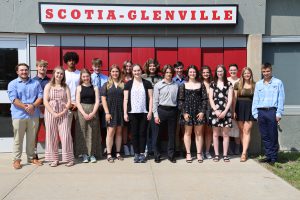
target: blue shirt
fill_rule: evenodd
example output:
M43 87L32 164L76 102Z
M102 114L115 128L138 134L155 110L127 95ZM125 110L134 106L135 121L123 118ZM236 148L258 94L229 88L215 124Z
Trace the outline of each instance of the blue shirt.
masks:
M39 116L39 109L35 108L34 114L32 115L31 115L25 111L25 110L14 105L13 103L15 99L19 99L22 103L27 104L32 104L39 98L43 99L43 91L41 86L39 82L35 80L29 78L28 80L24 82L18 77L10 82L8 85L8 91L7 89L8 96L12 104L11 105L11 111L12 119L19 119L38 118Z
M276 117L281 117L283 113L284 109L284 104L285 96L284 87L282 81L274 77L272 77L268 84L264 84L264 80L263 79L257 82L255 88L252 106L252 114L255 119L257 119L258 115L258 108L275 107L277 108L276 115Z
M177 83L179 86L185 83L185 79L184 76L181 80L178 76L177 74L173 79L173 81Z
M108 76L105 75L100 73L101 74L96 74L95 72L94 73L93 72L91 76L92 80L92 83L93 85L98 87L99 90L108 80Z
M33 78L33 80L37 80L41 85L42 89L44 90L45 87L48 82L49 82L50 78L47 76L46 75L43 79L37 76Z

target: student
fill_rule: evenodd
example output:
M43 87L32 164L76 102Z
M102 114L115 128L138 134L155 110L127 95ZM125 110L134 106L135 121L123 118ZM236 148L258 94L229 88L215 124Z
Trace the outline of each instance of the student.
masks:
M232 121L232 127L229 132L229 137L235 138L234 139L235 143L234 154L239 155L240 153L240 134L237 122L234 118ZM232 86L234 86L239 80L238 75L237 77L238 67L236 64L230 64L229 67L229 73L230 77L227 78L230 83L231 81ZM235 100L235 96L233 96L233 103ZM234 110L232 107L231 111L234 112ZM231 153L231 150L229 146L229 150ZM234 104L235 103L231 104L234 105Z
M175 65L174 63L175 75L173 78L173 82L174 80L179 86L185 83L184 70L184 64L180 61L178 61Z
M153 138L153 148L155 156L155 162L158 163L161 161L161 155L158 146L159 138L158 140L159 131L165 123L167 124L168 130L168 160L172 163L176 163L175 154L175 139L177 119L178 112L177 103L178 86L172 79L174 72L174 68L170 65L165 65L163 69L164 79L159 82L154 86L153 105L153 112L155 119L155 121L157 128Z
M212 157L210 153L210 149L212 142L212 134L213 136L211 125L209 122L209 116L211 111L211 107L209 102L208 100L207 109L205 113L206 121L206 123L203 129L204 134L205 146L205 152L204 154L205 158L210 159L212 159ZM201 70L200 71L201 82L203 83L206 89L207 95L208 96L209 96L210 86L211 81L212 83L213 78L211 70L209 66L202 66Z
M123 146L123 148L125 156L134 155L134 150L133 145L129 145L128 139L129 123L125 121L124 124L122 132ZM129 81L133 79L133 75L132 71L133 69L132 62L129 60L125 60L123 64L122 73L124 84L125 84Z
M75 151L77 155L82 155L82 162L85 163L91 162L92 163L96 163L96 158L97 150L101 144L101 140L98 140L98 135L100 127L99 120L98 110L99 104L99 92L98 87L91 84L91 73L86 69L82 69L80 77L80 84L77 88L76 93L76 105L78 109L78 119L76 125L76 132L75 147L76 151Z
M106 136L106 127L105 114L104 112L100 94L100 91L103 85L107 82L108 78L109 77L102 73L102 69L103 65L102 60L98 58L93 58L92 61L92 66L93 72L91 75L92 82L93 86L97 87L99 91L99 107L98 111L100 122L100 127L101 133L99 133L98 137L98 141L103 141ZM97 150L97 155L99 159L102 155L102 149ZM103 150L106 152L106 149ZM104 145L105 147L105 142Z
M155 59L150 58L145 62L144 66L144 70L145 74L142 75L142 78L151 82L152 86L153 88L155 84L162 80L161 76L159 74L160 70L159 69L160 66L157 60ZM149 155L153 155L153 145L155 132L157 131L156 129L157 127L154 121L154 116L152 116L152 118L148 126L147 131L147 138L146 152L146 157Z
M11 109L12 123L14 132L13 155L13 169L22 169L21 160L23 148L23 140L26 132L26 147L27 161L32 164L39 166L43 165L39 160L35 159L35 152L34 154L37 129L39 121L39 111L38 106L42 103L43 93L41 86L38 81L29 78L29 67L26 63L21 63L16 66L16 72L19 77L11 81L8 85L8 96L11 102Z
M44 101L45 109L46 139L45 160L51 162L50 165L52 168L58 166L59 162L59 154L58 152L59 144L58 135L61 141L62 151L62 162L65 162L67 167L70 167L74 165L73 143L71 134L70 129L68 126L68 111L71 104L70 90L69 89L65 82L65 70L61 67L54 68L52 78L45 88Z
M256 83L255 88L252 106L252 113L254 118L258 120L258 124L262 139L264 145L266 158L260 161L262 162L266 162L270 164L274 164L277 161L278 157L279 144L278 141L278 124L281 119L284 110L284 106L285 96L284 87L282 81L272 76L272 65L269 63L265 63L261 68L263 79Z
M152 119L152 113L153 97L152 99L153 91L152 84L148 81L141 78L142 72L141 66L137 64L133 64L133 80L128 81L125 86L124 91L124 120L128 122L129 121L131 126L132 138L133 145L134 151L134 163L146 163L145 151L148 121Z
M218 162L220 158L219 153L219 132L222 132L223 140L223 158L224 162L230 162L230 160L227 153L228 153L229 141L229 137L228 133L232 127L232 121L231 117L232 117L230 109L231 107L233 95L233 88L231 82L228 81L226 77L226 68L222 65L218 65L216 69L214 79L210 86L209 97L211 108L212 108L210 117L209 118L211 124L213 128L213 143L215 154L213 161Z
M122 80L121 72L120 68L116 65L111 65L109 72L109 77L108 82L105 83L101 89L101 97L105 114L105 118L107 125L107 134L106 138L107 154L107 160L109 163L113 163L114 159L111 154L113 143L114 137L115 135L116 154L116 158L122 162L123 158L120 153L122 141L122 127L124 123L123 116L123 102L124 96L123 94L124 84Z
M243 150L242 153L240 160L241 162L245 162L247 159L247 152L250 141L250 139L251 131L254 119L251 112L253 95L254 93L255 83L253 80L253 74L251 69L247 67L246 67L242 69L242 72L240 80L234 85L234 91L235 99L233 107L234 111L234 118L237 121L240 132L240 136L242 143Z
M48 82L49 82L50 78L47 76L47 72L48 62L44 60L37 60L36 62L37 74L33 79L38 81L40 84L43 90ZM45 108L43 104L43 102L39 107L40 111L39 124L37 131L36 143L35 148L35 159L38 159L37 148L37 144L38 134L40 130L42 123L45 127L44 118L44 112Z
M207 98L208 100L206 89L203 83L199 82L199 73L197 69L194 65L190 65L187 70L187 81L179 87L179 95L178 99L182 117L181 122L185 127L184 139L184 143L186 148L186 163L192 163L191 148L191 135L194 128L197 153L197 161L202 164L203 160L202 150L203 146L203 126L206 122L205 115L207 104Z
M66 52L64 56L63 55L64 62L67 66L65 73L66 84L67 84L70 90L71 98L71 105L68 114L68 128L71 130L73 119L77 120L77 114L76 99L75 97L76 93L76 89L79 84L80 76L80 71L76 69L76 65L77 65L79 61L79 57L77 53L75 52ZM73 131L70 133L74 133L74 131Z

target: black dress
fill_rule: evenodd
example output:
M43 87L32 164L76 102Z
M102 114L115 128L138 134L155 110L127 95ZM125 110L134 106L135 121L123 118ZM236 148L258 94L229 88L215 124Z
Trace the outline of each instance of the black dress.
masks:
M227 106L229 88L233 86L232 85L228 80L228 85L224 85L222 89L220 89L213 81L210 85L210 89L211 87L213 90L213 100L217 110L221 110L221 111L225 110L226 104ZM232 117L230 108L223 119L218 119L216 115L215 116L215 111L211 110L211 113L209 118L210 122L210 124L214 127L227 127L232 128Z
M110 123L107 123L107 126L110 127L123 126L124 122L123 115L123 100L124 96L123 92L123 88L117 87L115 87L114 83L108 90L107 87L107 83L105 83L102 87L100 92L101 96L106 96L107 106L108 104L109 113L110 113L112 118L110 121Z
M201 83L201 87L198 89L187 89L185 88L185 84L182 84L179 88L179 94L178 98L179 104L179 108L181 112L180 124L185 125L191 126L196 125L202 125L206 123L206 120L205 115L202 120L198 120L197 117L198 114L201 113L205 114L207 107L208 102L207 93L206 89L204 84ZM186 113L190 115L190 117L188 121L185 120L183 116Z

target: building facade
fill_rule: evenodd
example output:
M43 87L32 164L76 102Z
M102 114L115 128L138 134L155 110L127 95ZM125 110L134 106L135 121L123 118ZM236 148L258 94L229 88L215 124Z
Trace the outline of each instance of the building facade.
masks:
M279 134L281 150L300 150L300 98L298 76L300 76L300 20L300 1L292 0L283 2L278 0L241 0L227 1L221 0L185 1L174 0L164 1L160 0L150 1L143 0L138 3L134 1L128 1L121 5L119 1L98 1L94 0L84 1L59 1L52 0L44 1L7 0L0 2L0 121L2 127L0 134L0 151L4 152L11 151L13 135L9 108L10 104L6 92L8 82L16 77L14 68L17 63L24 62L29 64L31 68L31 75L35 76L36 72L35 63L37 59L43 59L49 62L48 72L58 65L63 65L62 56L66 51L75 51L81 56L77 67L91 69L91 58L98 57L102 59L104 73L108 74L108 66L115 64L122 65L124 60L131 60L142 65L149 58L156 58L162 67L165 64L173 64L180 59L186 66L193 64L197 66L208 65L214 69L219 64L224 64L227 68L230 63L236 63L241 70L244 66L252 67L255 80L261 79L260 68L262 63L269 62L273 65L273 74L284 82L286 95L285 114L281 123L282 130ZM118 6L113 14L105 11L80 11L80 9L72 9L73 5L86 6ZM257 127L253 128L250 152L259 152L261 148L260 136ZM140 7L144 5L145 13L137 9L128 13L127 19L115 13L123 9ZM42 22L44 17L50 19L62 19L72 17L71 21L60 23ZM56 8L43 12L40 5L46 2L55 4ZM107 19L112 21L106 23L93 23L87 22L90 17L98 20ZM237 9L236 14L221 10L226 6L231 6ZM203 7L205 11L190 11L185 13L184 9L190 9L194 7ZM139 22L138 19L152 17L152 21L148 23L145 21ZM193 23L192 18L203 19L204 23ZM164 9L168 8L168 13L166 17L158 8ZM205 23L209 18L221 21ZM237 21L231 22L225 22L235 16ZM175 23L165 22L178 19L183 19ZM86 21L77 23L84 15ZM114 17L121 18L114 21ZM180 8L180 12L175 11ZM225 13L224 17L221 12Z

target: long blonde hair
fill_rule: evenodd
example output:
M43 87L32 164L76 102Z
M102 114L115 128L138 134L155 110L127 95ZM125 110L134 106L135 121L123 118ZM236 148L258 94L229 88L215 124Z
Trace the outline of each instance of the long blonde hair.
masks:
M114 64L110 67L109 72L109 77L107 83L107 89L110 89L113 85L114 84L113 80L111 76L111 72L113 69L117 69L119 71L118 84L117 86L121 88L122 90L124 87L124 83L122 79L122 76L121 71L118 65Z
M244 78L244 74L247 70L249 71L251 75L250 79L251 91L252 95L254 93L255 83L253 79L253 74L251 68L247 67L244 67L242 70L241 76L239 81L238 84L238 93L239 97L241 95L243 95L243 89L245 82Z
M60 84L64 89L66 86L65 70L60 66L58 66L54 68L53 71L51 80L49 81L51 86L55 86L56 82L55 79L55 75L56 71L60 70L63 71L63 79L62 79Z

